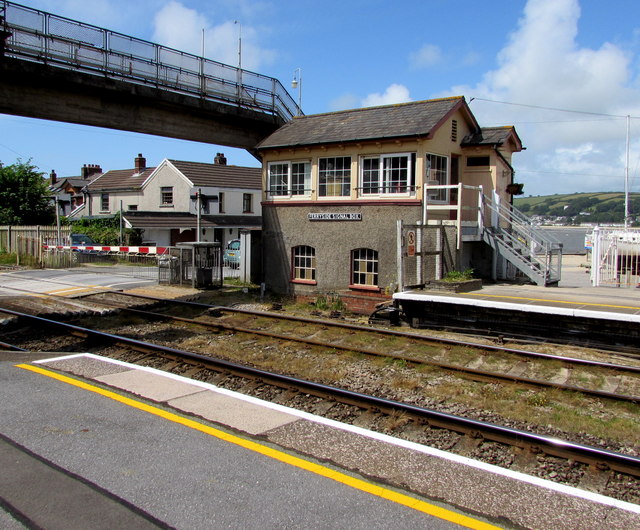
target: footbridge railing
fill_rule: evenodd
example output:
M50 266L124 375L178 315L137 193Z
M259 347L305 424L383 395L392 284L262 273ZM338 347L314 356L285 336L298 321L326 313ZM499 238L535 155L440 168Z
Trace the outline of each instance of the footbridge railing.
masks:
M266 76L91 25L52 14L4 0L0 0L0 40L0 55L3 49L5 56L108 77L140 84L150 85L170 91L185 93L239 107L254 109L277 118L284 122L301 113L294 100L277 79Z

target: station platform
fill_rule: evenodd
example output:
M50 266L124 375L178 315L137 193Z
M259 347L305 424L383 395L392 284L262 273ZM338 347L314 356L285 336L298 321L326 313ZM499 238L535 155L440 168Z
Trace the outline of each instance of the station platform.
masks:
M3 419L0 445L0 524L6 529L34 525L45 528L221 528L319 528L574 528L640 528L640 506L553 483L277 405L182 377L89 354L60 355L2 352L0 359L0 415Z
M431 314L434 320L442 324L448 322L477 321L479 328L516 332L525 330L536 323L541 329L550 330L557 336L565 335L565 339L572 333L588 334L601 332L602 340L614 340L616 344L632 345L640 339L640 290L633 287L592 287L584 256L564 256L562 279L558 286L542 287L537 285L508 283L484 284L480 290L458 293L426 289L406 291L394 294L393 298L402 308L409 319L428 322Z

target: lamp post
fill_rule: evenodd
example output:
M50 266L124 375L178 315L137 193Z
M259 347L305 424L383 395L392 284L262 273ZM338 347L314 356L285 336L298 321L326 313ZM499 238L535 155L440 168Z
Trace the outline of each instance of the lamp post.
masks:
M236 20L235 19L234 24L237 24L239 29L238 40L238 69L241 70L242 68L242 26L240 21Z
M291 85L293 89L298 89L298 107L296 115L300 116L302 112L301 109L301 101L302 85L302 81L301 68L296 68L294 71L294 76Z
M237 82L237 100L238 106L241 102L242 90L242 25L237 19L233 24L237 24L239 29L238 40L238 59Z

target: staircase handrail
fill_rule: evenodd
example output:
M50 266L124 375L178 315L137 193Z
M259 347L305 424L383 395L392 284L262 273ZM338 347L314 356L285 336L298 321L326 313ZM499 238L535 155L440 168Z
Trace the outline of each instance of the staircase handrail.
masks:
M485 196L485 204L502 219L507 222L512 231L520 234L524 236L525 240L534 243L545 251L560 248L560 243L552 237L535 227L527 216L518 210L512 205L506 206L498 204L490 198Z

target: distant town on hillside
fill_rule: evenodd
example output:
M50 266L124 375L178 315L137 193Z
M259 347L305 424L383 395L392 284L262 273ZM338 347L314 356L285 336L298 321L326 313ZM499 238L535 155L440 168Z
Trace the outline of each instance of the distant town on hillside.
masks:
M542 196L514 197L514 206L532 219L536 224L555 225L598 225L602 226L613 225L623 225L625 212L625 195L621 192L596 192L592 193L557 194ZM629 193L629 226L640 226L640 193Z

